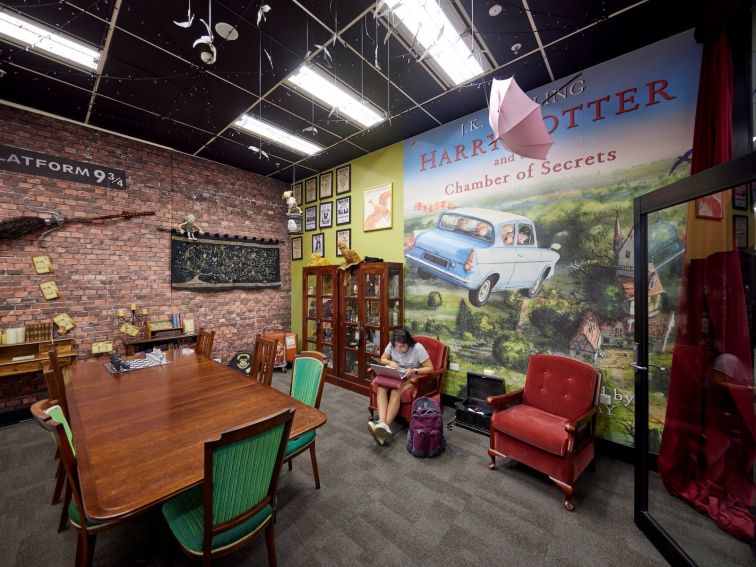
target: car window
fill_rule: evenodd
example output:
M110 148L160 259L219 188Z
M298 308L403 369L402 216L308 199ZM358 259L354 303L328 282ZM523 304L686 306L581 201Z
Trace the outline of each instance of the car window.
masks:
M486 242L492 242L494 233L493 227L490 223L483 221L476 221L474 227L474 231L470 235L479 240Z
M534 243L534 235L532 226L527 224L520 224L518 226L516 238L516 244L519 246L532 246Z
M514 230L515 228L513 224L507 224L501 226L499 230L500 234L500 239L501 245L506 247L514 245Z

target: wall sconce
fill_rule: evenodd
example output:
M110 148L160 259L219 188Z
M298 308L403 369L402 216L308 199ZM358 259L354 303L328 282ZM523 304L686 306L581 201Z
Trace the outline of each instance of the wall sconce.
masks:
M141 325L148 319L148 310L146 307L138 310L136 304L131 304L130 309L131 314L130 319L126 314L126 309L118 309L117 314L119 324L124 323L130 323L137 326Z

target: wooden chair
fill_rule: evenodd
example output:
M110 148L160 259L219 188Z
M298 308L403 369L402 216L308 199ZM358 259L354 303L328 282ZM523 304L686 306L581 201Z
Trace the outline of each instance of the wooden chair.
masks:
M51 348L48 353L50 370L43 372L49 395L49 399L53 399L57 400L63 411L66 419L70 421L65 388L65 381L61 365L60 365L55 348ZM58 461L56 473L56 482L52 499L52 505L58 504L65 485L65 472L57 451L55 457ZM67 489L58 530L59 532L65 529L68 517L67 512L68 504L70 500L70 493Z
M56 400L41 400L32 405L31 412L34 419L46 430L52 433L56 441L61 462L64 468L69 488L72 496L71 502L67 505L69 522L78 532L75 565L80 566L90 566L92 562L96 538L96 534L120 523L124 518L108 522L95 522L86 518L82 502L74 440L67 420L61 407Z
M251 376L259 382L270 387L272 380L272 376L274 368L277 344L276 340L258 336L255 343L253 361L252 363Z
M197 355L207 358L211 358L212 348L214 339L215 331L207 331L203 329L199 329L197 343L195 349Z
M315 408L319 408L324 385L325 369L325 355L317 351L303 351L294 361L290 391L289 395L298 400ZM288 441L283 461L288 463L288 468L292 471L292 460L309 448L310 453L316 489L320 489L320 485L315 446L316 431L311 431Z
M284 451L294 415L294 409L289 408L275 415L223 433L217 438L206 441L204 445L204 479L202 484L186 490L164 504L162 510L168 526L184 553L190 557L203 559L203 565L210 566L213 558L238 550L265 531L269 565L276 565L274 530L277 503L276 492Z

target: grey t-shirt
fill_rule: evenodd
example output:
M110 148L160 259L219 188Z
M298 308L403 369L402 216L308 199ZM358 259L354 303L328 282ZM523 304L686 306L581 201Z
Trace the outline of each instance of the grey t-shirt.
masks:
M382 356L396 362L403 368L409 369L416 368L420 368L425 361L429 359L429 355L423 345L418 342L405 353L402 353L395 349L391 343L388 344Z

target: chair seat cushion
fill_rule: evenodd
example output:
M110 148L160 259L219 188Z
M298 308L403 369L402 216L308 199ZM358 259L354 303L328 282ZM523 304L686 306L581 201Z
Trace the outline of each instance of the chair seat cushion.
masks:
M297 452L308 445L315 439L316 433L315 431L311 431L300 436L294 439L290 439L287 444L285 451L284 459L286 459L293 454Z
M201 555L202 553L204 522L203 487L200 485L187 490L174 497L163 505L162 511L169 527L179 543L185 550L191 553ZM212 549L216 550L229 546L254 533L263 526L272 514L272 507L268 505L250 519L236 527L215 536L212 541Z
M81 525L81 518L78 509L73 500L69 503L68 512L68 517L71 524L75 529L80 529ZM100 522L87 519L86 524L87 528L92 529L102 527L115 522L111 521L106 521Z
M493 429L555 455L564 457L566 453L568 435L565 429L566 418L547 413L534 407L522 404L512 407L504 411L496 413L491 421Z

